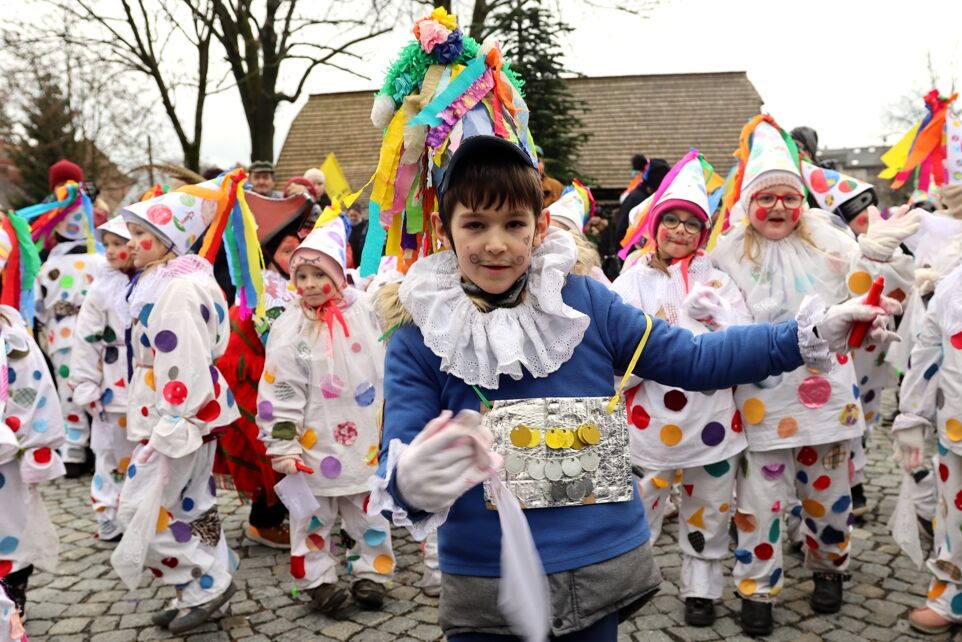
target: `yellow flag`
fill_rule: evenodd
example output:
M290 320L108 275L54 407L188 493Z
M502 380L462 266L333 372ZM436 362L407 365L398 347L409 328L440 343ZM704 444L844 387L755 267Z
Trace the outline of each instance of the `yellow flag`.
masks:
M343 201L352 193L352 191L337 161L335 154L331 151L328 155L320 168L323 172L325 176L325 190L327 194L332 200Z
M896 174L900 171L906 162L914 140L921 124L920 120L890 149L880 156L886 167L879 175L880 178L887 179L895 178Z

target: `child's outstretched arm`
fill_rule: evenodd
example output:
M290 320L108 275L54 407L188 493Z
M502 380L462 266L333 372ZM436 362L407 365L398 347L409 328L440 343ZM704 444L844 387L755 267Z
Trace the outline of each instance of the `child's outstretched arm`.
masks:
M94 409L100 401L103 388L103 374L102 370L105 338L104 334L108 331L107 316L96 297L91 293L83 303L77 318L73 336L68 384L72 391L74 401L82 407ZM123 331L121 329L109 328L109 332Z

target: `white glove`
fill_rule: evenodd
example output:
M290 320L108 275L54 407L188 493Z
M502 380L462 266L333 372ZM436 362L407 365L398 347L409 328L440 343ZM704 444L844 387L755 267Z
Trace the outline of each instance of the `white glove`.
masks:
M725 315L726 303L718 293L717 289L703 284L697 284L683 300L683 306L690 318L700 321L711 319L717 320Z
M909 211L908 206L902 206L891 210L892 214L887 220L883 219L878 209L874 206L868 207L869 225L867 232L859 237L859 244L862 254L867 258L877 261L889 261L902 241L916 233L919 229L921 224L921 210L917 208Z
M924 428L917 425L912 427L899 430L893 432L895 455L895 459L901 463L903 469L910 474L921 466L924 446Z
M481 419L478 413L471 411L461 411L453 420L451 411L444 411L440 416L429 422L399 457L395 473L398 492L410 507L432 513L439 513L451 507L459 497L489 476L500 460L499 456L488 449L494 441L490 431L480 425Z
M288 475L292 475L298 472L297 464L303 464L302 458L298 455L285 455L283 456L276 456L271 458L271 466L273 470L281 474Z
M823 318L814 326L818 336L829 344L829 351L835 353L845 353L849 351L848 340L853 324L857 322L871 322L872 324L866 336L867 343L876 344L900 341L899 335L887 329L891 316L901 314L902 310L901 304L894 299L882 296L878 307L867 305L860 299L851 299L828 308Z
M930 267L917 267L914 272L915 286L920 295L923 296L934 292L935 286L939 279L939 273L934 269Z

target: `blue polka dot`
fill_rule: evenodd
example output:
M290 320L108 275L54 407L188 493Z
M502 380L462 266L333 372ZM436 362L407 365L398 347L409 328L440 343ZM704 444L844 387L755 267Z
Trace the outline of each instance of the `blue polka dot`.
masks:
M76 428L71 428L66 431L66 436L68 441L77 443L82 438L82 434L80 430Z
M12 536L8 536L0 539L0 555L4 555L4 556L12 554L17 548L19 544L18 538Z
M734 553L735 558L737 562L744 564L749 564L752 562L753 556L751 552L745 549L736 549Z
M869 390L865 395L862 401L865 403L869 403L873 401L876 395L876 393L874 389L873 390Z
M45 433L48 429L48 422L46 419L39 418L32 420L32 428L34 432L41 433Z
M5 478L3 474L1 472L0 475L0 489L2 489L5 484Z
M225 316L225 311L223 307L215 302L215 310L217 314L219 323L223 323Z
M233 395L232 391L228 388L226 392L226 400L228 407L233 407L235 403L234 395Z
M938 364L932 363L922 376L926 380L930 380L937 372L939 368Z
M43 375L41 371L39 370L35 370L32 374L33 379L37 381L41 380Z
M214 584L214 580L210 575L204 574L199 578L198 582L202 589L208 589L212 588Z
M791 508L790 512L794 517L799 518L801 517L802 508L800 504L796 504Z
M869 376L863 376L859 383L859 385L863 386L867 384L869 380L868 377Z
M943 457L947 455L949 451L948 450L939 440L937 447L939 456Z
M807 516L804 521L805 524L812 533L817 533L818 531L817 525L813 518Z
M16 380L16 371L12 368L8 368L8 384L13 384Z
M371 547L376 547L381 545L385 541L387 536L386 532L381 530L370 528L365 531L363 537L366 544Z
M146 334L141 334L140 338L140 342L143 346L148 348L150 347L150 343L149 339Z
M94 489L98 491L102 489L104 483L102 478L99 474L95 474L92 481Z
M808 484L808 476L806 472L802 470L797 472L796 477L797 481L802 484Z
M135 465L131 463L128 467L127 472L127 474L128 478L133 479L136 474L137 470Z
M953 613L957 615L962 613L962 592L954 596L951 602L951 609Z
M40 409L44 408L47 402L47 398L45 396L43 397L42 397L38 400L37 405L38 409Z
M103 393L101 397L101 402L104 406L110 404L114 397L113 389L107 388Z
M857 385L853 385L853 395L856 400L859 399L860 391L858 386Z
M185 497L182 501L182 508L185 512L189 512L193 510L194 506L194 502L190 497Z
M781 578L782 572L782 568L776 568L772 573L769 579L769 587L776 587L778 583Z
M209 321L210 315L209 308L204 304L200 304L200 312L203 319L205 323Z
M148 327L148 319L151 312L155 304L150 303L145 305L142 309L138 318L138 320L143 326Z
M831 507L832 512L837 513L841 513L846 512L849 508L851 504L851 499L849 495L844 495L834 502Z

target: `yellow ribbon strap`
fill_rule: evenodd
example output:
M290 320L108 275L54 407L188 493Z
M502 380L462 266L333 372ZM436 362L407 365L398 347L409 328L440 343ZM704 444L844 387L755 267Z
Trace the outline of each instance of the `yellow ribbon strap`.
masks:
M646 321L646 327L642 337L636 348L634 353L615 393L611 398L608 404L607 410L608 414L614 412L621 398L622 393L644 350L650 335L652 328L653 322L651 318L647 313L643 313Z

